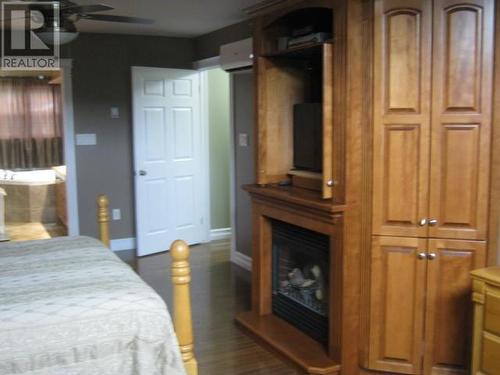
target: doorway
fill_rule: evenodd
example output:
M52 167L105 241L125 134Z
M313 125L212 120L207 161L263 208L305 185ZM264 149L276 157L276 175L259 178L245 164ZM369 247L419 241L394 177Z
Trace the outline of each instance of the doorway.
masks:
M174 239L183 239L191 245L204 242L231 239L230 198L230 162L231 158L230 107L230 75L216 66L203 71L139 67L132 67L134 132L134 155L137 252L140 256L166 250ZM188 123L177 123L174 111L189 111ZM150 171L151 166L158 167L163 175ZM174 166L181 159L185 161L183 165ZM168 153L183 153L182 158ZM184 185L178 185L181 177ZM177 102L181 95L183 102ZM163 141L165 135L172 135Z
M68 171L66 159L72 160L72 144L66 144L67 139L72 133L72 100L66 100L72 82L66 82L67 86L63 87L64 70L56 71L30 71L2 72L0 78L0 94L2 98L2 127L0 137L0 239L15 241L51 238L78 232L75 222L76 207L71 204L73 216L68 214ZM62 64L64 69L70 69L71 65L67 61ZM66 128L67 123L71 123L71 129ZM65 75L70 78L69 72ZM70 168L73 175L74 169Z
M251 200L249 194L241 188L244 184L255 184L255 121L254 98L254 70L250 68L231 73L231 107L232 133L231 137L232 145L231 149L232 153L232 174L231 181L233 185L231 189L232 195L232 205L231 214L233 230L231 249L231 261L246 269L251 271L252 239Z
M230 74L216 66L201 72L203 78L202 89L206 102L204 106L204 117L207 122L209 144L208 148L209 162L209 196L210 230L209 241L226 240L231 237L232 230L230 214L231 190L231 177L232 173L231 162L232 158L231 147L231 105Z
M171 243L177 239L183 239L190 245L204 242L207 222L204 198L207 190L204 169L204 139L201 114L200 75L197 71L176 69L141 67L132 67L133 133L137 245L137 255L142 256L167 250Z

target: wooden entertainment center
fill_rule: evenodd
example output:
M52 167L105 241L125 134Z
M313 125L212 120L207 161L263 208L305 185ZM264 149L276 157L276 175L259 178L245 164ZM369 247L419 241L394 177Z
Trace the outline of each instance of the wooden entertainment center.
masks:
M497 263L500 185L500 131L497 124L500 114L500 99L493 83L500 88L500 72L494 70L495 53L500 57L500 42L494 39L495 25L500 31L499 1L489 0L283 0L266 2L248 11L253 20L256 97L256 184L243 187L252 196L253 249L252 260L252 310L237 316L238 325L308 374L465 374L469 372L472 313L470 270ZM315 137L298 138L298 113L321 113L321 144L307 145ZM298 150L308 149L321 154L320 168L296 168L311 161L299 160ZM327 250L312 251L326 243ZM306 102L314 105L300 108Z

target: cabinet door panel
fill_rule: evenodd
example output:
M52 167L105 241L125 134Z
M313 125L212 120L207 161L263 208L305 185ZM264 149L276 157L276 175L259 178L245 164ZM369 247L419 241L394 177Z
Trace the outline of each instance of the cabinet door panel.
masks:
M466 1L436 0L434 9L433 109L432 130L430 193L429 217L437 220L437 225L430 227L429 237L481 240L486 238L489 169L492 80L493 1Z
M430 239L429 244L429 253L437 255L435 259L428 261L427 276L427 298L425 343L426 341L425 368L425 374L452 374L461 373L466 374L468 370L470 353L470 337L472 318L471 285L470 271L485 266L485 242L478 241L438 240Z
M427 218L430 115L431 3L427 1L408 1L401 7L402 1L386 0L376 0L375 5L374 68L374 138L373 233L380 235L423 237L427 235L427 228L418 225L420 219Z
M425 273L426 261L418 258L418 253L425 250L426 240L415 238L385 237L374 236L372 246L371 290L370 313L370 344L369 367L375 370L413 374L421 372L424 307Z

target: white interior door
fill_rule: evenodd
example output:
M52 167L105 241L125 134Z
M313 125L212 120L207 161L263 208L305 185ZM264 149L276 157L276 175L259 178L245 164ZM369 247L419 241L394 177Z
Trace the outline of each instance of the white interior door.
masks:
M140 256L167 250L173 240L182 239L190 244L201 243L204 237L203 191L201 160L202 150L201 136L200 79L197 71L144 67L132 67L133 127L137 253Z

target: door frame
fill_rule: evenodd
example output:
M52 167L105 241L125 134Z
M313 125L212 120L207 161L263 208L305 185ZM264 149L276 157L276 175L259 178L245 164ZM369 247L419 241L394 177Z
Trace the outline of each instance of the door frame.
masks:
M236 264L251 272L252 263L252 259L237 250L236 241L236 234L235 230L236 226L236 187L235 179L236 175L235 170L236 166L235 161L235 154L236 150L235 137L234 102L234 74L249 74L254 72L251 65L248 69L244 69L236 71L228 72L229 76L229 108L230 112L229 141L229 161L230 217L230 258L231 262ZM203 110L202 115L203 121L207 121L204 127L208 132L209 123L208 102L208 70L222 68L220 64L220 56L217 56L193 62L193 67L201 72L202 105ZM208 182L209 180L209 163L207 163ZM210 188L208 184L207 193L210 194ZM210 232L210 224L207 231ZM207 146L207 156L209 151ZM209 204L210 206L210 199L208 199ZM209 214L211 212L209 206Z
M208 136L208 116L204 115L208 113L208 97L205 97L206 87L206 83L201 72L195 69L178 69L183 70L192 70L200 75L200 103L201 149L200 156L201 170L199 191L201 191L201 204L200 213L202 217L202 243L209 242L210 223L209 180L209 159ZM144 69L177 69L175 68L157 67L137 65L130 66L130 79L132 80L133 70L137 68ZM132 166L133 174L135 173L135 158L134 154L135 146L135 140L133 132L133 113L132 115L132 158L134 162ZM137 207L137 201L135 191L135 185L136 181L134 175L134 192L133 196L134 210L134 223L137 223L137 212L135 208ZM131 99L133 103L133 88L131 85ZM135 231L135 237L137 240L137 225ZM133 104L132 109L133 112Z
M234 95L235 91L234 84L234 75L253 74L255 73L251 66L246 69L230 72L230 135L230 220L232 230L231 233L230 261L249 271L252 271L252 258L238 251L236 241L236 189L241 188L241 187L236 186L236 150L237 146L236 142L234 102ZM250 147L255 147L252 143Z
M201 130L202 164L202 182L203 180L202 193L203 221L204 243L210 242L211 216L211 212L210 195L211 191L210 186L210 163L209 140L209 105L208 82L208 69L195 69L200 76L200 120L202 128Z
M60 60L60 70L62 77L62 82L61 86L62 94L63 122L63 139L64 161L66 168L66 194L68 222L68 236L75 236L80 234L79 222L78 203L77 174L76 158L75 137L74 110L73 102L72 79L72 59L65 58Z
M230 200L229 204L230 208L230 228L220 228L216 229L212 233L211 225L211 221L210 180L210 169L209 130L209 96L208 71L215 69L221 69L220 60L219 56L193 62L193 66L200 74L201 106L202 110L201 115L203 126L202 139L204 140L203 151L205 156L205 162L203 166L206 174L205 178L206 184L205 194L207 215L206 239L205 243L214 240L227 238L231 238L231 253L232 253L234 238L234 220L233 216L234 210L234 191L234 165L233 142L232 138L233 134L232 105L232 74L228 72L229 76L229 104L230 108L229 131L229 180ZM231 233L226 233L228 229Z

